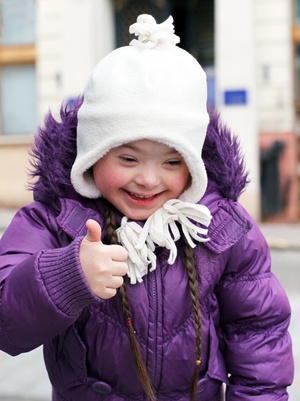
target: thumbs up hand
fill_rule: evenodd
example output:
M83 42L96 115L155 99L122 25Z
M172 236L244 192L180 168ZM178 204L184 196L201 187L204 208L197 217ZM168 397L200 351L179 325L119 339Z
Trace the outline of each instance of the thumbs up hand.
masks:
M87 234L80 244L79 256L84 274L89 285L96 296L102 299L108 299L112 297L116 294L117 288L121 287L123 283L123 277L127 272L128 268L125 262L127 258L127 252L121 245L106 245L101 242L101 227L95 220L87 220L86 225L88 230Z

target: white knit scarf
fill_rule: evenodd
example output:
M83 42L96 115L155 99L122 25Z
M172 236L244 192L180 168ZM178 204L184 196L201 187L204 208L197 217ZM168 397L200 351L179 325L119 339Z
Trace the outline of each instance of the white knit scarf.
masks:
M142 277L148 273L148 265L151 264L150 272L156 269L156 263L155 246L159 246L164 247L170 250L168 261L170 265L174 263L177 256L177 248L175 243L181 237L180 232L176 223L180 224L184 235L190 246L194 248L196 245L193 240L200 242L207 242L209 238L204 237L207 233L207 229L197 226L196 223L200 223L203 226L208 227L210 223L211 217L209 210L206 206L182 201L178 199L173 199L168 201L160 208L153 213L146 221L143 227L133 221L128 222L127 216L122 218L121 225L117 230L118 239L128 252L128 272L127 274L132 285L142 281Z

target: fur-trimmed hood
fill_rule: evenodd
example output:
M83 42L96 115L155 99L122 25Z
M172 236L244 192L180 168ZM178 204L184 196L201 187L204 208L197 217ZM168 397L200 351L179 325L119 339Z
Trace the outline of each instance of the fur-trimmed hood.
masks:
M60 113L60 121L56 120L51 113L46 116L44 126L39 128L30 155L31 168L30 176L35 181L28 186L34 191L34 200L56 202L60 198L70 198L80 200L81 196L75 192L70 179L70 172L76 156L76 140L77 114L84 98L78 97L75 102L74 106L71 110L66 106L62 106ZM237 137L233 136L228 128L221 123L219 115L215 113L211 116L202 153L203 160L206 167L209 182L213 182L221 194L226 198L236 201L248 182L248 176L245 170L244 162Z

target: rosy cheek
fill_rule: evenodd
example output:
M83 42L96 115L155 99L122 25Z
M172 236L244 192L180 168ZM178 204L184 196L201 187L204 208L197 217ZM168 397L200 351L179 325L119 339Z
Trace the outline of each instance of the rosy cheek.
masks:
M105 170L97 175L97 181L95 180L97 186L102 188L105 192L105 190L112 191L120 188L125 185L126 181L126 175L125 175L117 170L112 170L112 172L110 168L110 170L105 172Z
M178 177L173 179L171 183L168 185L171 185L174 191L174 192L178 192L178 197L190 184L190 176L185 174L183 174Z
M107 176L108 181L114 186L122 186L126 180L126 175L118 171L115 171L113 172Z

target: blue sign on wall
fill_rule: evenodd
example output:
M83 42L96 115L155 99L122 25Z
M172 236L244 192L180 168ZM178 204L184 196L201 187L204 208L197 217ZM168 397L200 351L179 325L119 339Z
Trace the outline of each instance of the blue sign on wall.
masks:
M227 105L243 105L247 104L247 91L245 90L228 90L224 91L224 104Z

